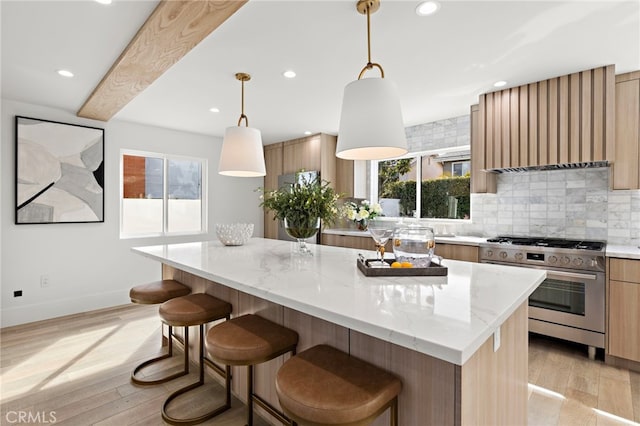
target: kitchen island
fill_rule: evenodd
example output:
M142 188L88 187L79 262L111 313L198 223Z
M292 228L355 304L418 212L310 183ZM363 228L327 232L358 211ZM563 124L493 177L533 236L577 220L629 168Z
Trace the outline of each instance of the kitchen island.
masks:
M194 291L204 291L232 303L235 316L253 312L296 330L300 336L298 352L319 343L327 343L395 373L402 379L404 387L399 399L400 425L446 424L527 424L527 298L545 278L545 272L537 270L445 260L449 275L442 277L365 277L356 266L358 250L318 245L310 246L314 256L306 257L295 254L296 244L287 241L253 238L243 246L227 247L216 241L133 248L135 252L163 263L163 278L174 278L192 287ZM281 358L257 369L257 391L271 402L277 402L272 378L285 358ZM234 393L242 400L244 393L244 369L234 369ZM373 424L386 424L386 414ZM362 252L367 257L373 257L373 252Z

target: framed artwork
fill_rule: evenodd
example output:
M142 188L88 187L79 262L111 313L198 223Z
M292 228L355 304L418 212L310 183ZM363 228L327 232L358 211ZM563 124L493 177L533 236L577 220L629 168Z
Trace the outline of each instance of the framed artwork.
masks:
M16 161L15 165L16 181L15 224L81 223L104 222L104 129L63 123L32 118L16 116Z

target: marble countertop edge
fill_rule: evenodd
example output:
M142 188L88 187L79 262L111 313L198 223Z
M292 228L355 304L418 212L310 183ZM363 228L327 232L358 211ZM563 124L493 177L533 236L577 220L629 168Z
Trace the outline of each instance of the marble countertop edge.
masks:
M324 246L316 246L318 259L312 260L311 267L324 265L322 257L328 258L346 280L343 285L326 282L335 280L335 271L329 269L319 277L313 278L307 272L298 272L286 263L278 266L277 261L287 261L289 247L294 243L274 240L254 239L255 247L223 249L218 242L172 244L132 248L133 252L211 281L382 340L462 366L482 345L515 311L545 277L545 272L529 270L521 276L533 281L513 291L505 300L496 304L484 297L480 305L461 305L472 312L469 319L450 317L461 296L469 304L467 275L473 271L486 277L497 266L455 261L448 261L453 275L439 292L437 308L446 310L445 316L435 313L424 316L410 309L424 309L424 300L417 305L397 305L396 296L391 300L384 299L380 308L375 305L361 305L352 310L344 309L348 305L325 299L314 305L314 285L323 286L335 297L356 297L371 301L371 295L383 294L390 289L403 292L422 287L427 288L431 284L404 278L393 284L385 281L376 283L361 275L347 254L357 254L355 250ZM274 266L266 269L259 261L245 270L228 269L218 262L234 249L238 252L255 255L265 250L275 250ZM511 267L499 267L498 273L513 279L523 274L510 271ZM498 282L482 284L483 291L496 291L505 285ZM387 315L372 321L371 314L379 309L391 309ZM306 279L311 287L293 285L291 279Z
M640 260L640 248L637 246L622 245L612 244L607 244L606 251L606 256L611 257L631 259L636 259Z

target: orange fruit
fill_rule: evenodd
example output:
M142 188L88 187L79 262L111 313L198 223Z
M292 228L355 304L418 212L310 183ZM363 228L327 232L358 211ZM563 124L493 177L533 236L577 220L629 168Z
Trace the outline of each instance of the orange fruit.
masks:
M401 268L402 266L403 265L399 262L394 262L391 264L391 268Z
M412 268L413 266L411 262L402 262L401 265L401 267L406 268Z

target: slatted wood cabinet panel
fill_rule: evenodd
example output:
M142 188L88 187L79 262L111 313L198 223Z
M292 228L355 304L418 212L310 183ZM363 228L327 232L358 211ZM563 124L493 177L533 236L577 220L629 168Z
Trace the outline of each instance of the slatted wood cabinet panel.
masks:
M612 189L640 189L640 71L616 75L616 92L615 96L616 112L615 120L616 148L613 170Z
M640 363L640 260L610 258L609 267L608 310L609 319L608 340L608 353L613 356L633 361Z
M471 125L470 147L471 149L471 193L496 193L497 189L497 179L496 174L485 171L485 152L486 148L485 139L485 133L480 131L479 124L479 105L471 105L470 119Z
M476 143L485 147L477 149L476 169L494 169L598 161L613 161L615 153L615 84L614 65L597 68L481 95L479 99Z

